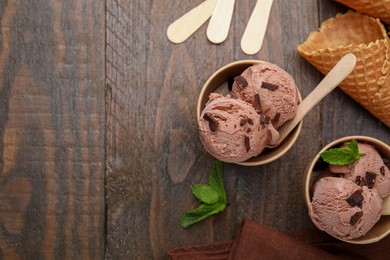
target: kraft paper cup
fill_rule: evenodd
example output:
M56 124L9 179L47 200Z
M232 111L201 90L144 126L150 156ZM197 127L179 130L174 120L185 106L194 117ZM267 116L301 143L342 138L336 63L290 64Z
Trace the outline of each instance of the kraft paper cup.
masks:
M214 92L226 94L230 92L227 87L227 82L237 76L249 67L264 62L257 60L243 60L230 63L221 68L211 75L202 88L198 99L197 108L197 118L198 120L209 98L209 95ZM280 145L274 148L266 148L257 156L236 164L247 166L256 166L265 164L274 161L283 155L291 148L298 138L302 128L302 120L296 127L285 139ZM299 102L303 101L302 100L299 89L297 88Z
M351 142L354 138L357 142L372 144L379 153L383 158L390 159L390 146L383 142L377 139L371 137L363 136L348 136L336 140L330 143L324 147L318 152L314 158L309 164L304 175L304 196L307 208L309 209L309 206L311 202L312 194L312 185L315 179L317 178L320 171L313 171L314 167L319 159L321 153L332 148L336 148L341 146L346 142ZM376 242L387 236L390 232L390 217L389 213L390 195L383 199L383 204L387 211L386 215L383 215L385 210L383 207L382 211L382 215L379 221L374 225L372 229L363 236L359 238L351 240L345 240L335 237L340 240L348 243L357 244L368 244Z

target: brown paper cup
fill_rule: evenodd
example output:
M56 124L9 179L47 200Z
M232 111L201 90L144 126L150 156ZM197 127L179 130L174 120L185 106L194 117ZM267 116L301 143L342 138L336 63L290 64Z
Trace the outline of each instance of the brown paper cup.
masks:
M348 142L354 139L359 142L369 143L369 144L373 145L383 158L390 158L390 146L379 140L371 137L363 136L348 136L336 140L330 143L323 148L317 154L314 158L309 164L305 172L304 177L304 198L308 209L311 202L312 192L312 185L317 176L320 172L313 172L314 167L316 163L319 159L321 153L331 148L339 147L346 142ZM353 244L367 244L376 242L387 236L390 232L390 195L383 200L383 204L382 215L379 221L374 225L372 229L363 236L359 238L351 240L341 240ZM342 239L335 237L340 240Z
M208 100L211 93L216 92L225 94L229 92L226 84L228 80L232 80L234 77L239 75L250 66L261 63L263 61L255 60L244 60L231 63L221 68L211 75L204 85L199 96L197 106L197 118L198 120ZM262 151L258 156L251 158L244 162L236 163L237 164L245 166L256 166L265 164L274 161L283 155L291 148L298 138L302 128L302 120L297 126L280 145L274 148L268 148ZM302 101L299 89L297 89L298 93L299 102Z

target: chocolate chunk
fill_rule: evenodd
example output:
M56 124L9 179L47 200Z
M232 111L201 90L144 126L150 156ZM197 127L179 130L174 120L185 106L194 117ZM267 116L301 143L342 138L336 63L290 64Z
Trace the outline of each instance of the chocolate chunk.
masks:
M362 211L358 211L360 212L356 212L352 217L351 215L350 221L349 223L353 226L357 223L360 218L362 217L363 213Z
M248 119L248 123L251 125L253 125L253 120L249 118Z
M278 89L279 86L271 83L266 82L262 82L262 83L261 87L269 90L274 91L277 89Z
M375 179L376 181L377 174L376 174L372 172L366 172L366 186L370 189L372 189L375 183Z
M280 117L280 113L276 113L274 117L271 122L273 125L277 123L279 121Z
M242 118L241 118L240 122L240 126L241 126L245 125L248 121L248 118L246 117Z
M245 136L244 143L245 141L246 151L249 152L250 148L250 141L248 136Z
M234 81L242 88L247 87L249 85L246 79L242 76L238 76L234 78Z
M218 122L211 116L207 114L204 114L203 119L204 119L209 122L209 127L212 132L215 132L217 130L218 126Z
M270 117L269 116L265 116L265 120L264 118L265 124L269 124L270 120Z
M254 96L255 104L255 108L258 113L261 113L262 111L260 98L259 94L255 94Z
M385 174L385 166L381 166L380 168L380 172L383 177Z
M361 207L362 203L362 202L364 199L364 198L361 191L359 190L356 191L346 199L347 203L351 206L354 207L356 206Z

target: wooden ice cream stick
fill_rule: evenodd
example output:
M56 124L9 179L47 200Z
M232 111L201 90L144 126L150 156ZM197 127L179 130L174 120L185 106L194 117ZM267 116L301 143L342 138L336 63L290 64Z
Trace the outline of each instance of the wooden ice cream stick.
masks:
M191 35L199 29L211 16L215 8L216 4L218 0L207 0L202 3L185 14L175 21L168 27L167 32L167 36L170 41L174 43L181 43L188 39Z
M269 17L270 11L272 6L273 0L258 0L252 13L245 30L241 42L241 48L243 52L249 55L255 54L260 50L263 43L265 33L267 28Z
M235 0L218 0L218 1L211 17L207 30L207 38L213 43L218 44L223 42L227 38L234 9Z

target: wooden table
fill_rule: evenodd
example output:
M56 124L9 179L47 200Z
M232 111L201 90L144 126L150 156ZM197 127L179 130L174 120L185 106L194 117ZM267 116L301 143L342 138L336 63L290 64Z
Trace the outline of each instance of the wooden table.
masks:
M214 160L203 148L198 137L195 110L198 95L203 84L213 71L230 62L243 59L259 59L276 63L292 74L304 98L322 78L320 73L299 56L296 49L320 23L346 8L331 0L274 1L264 45L256 56L247 56L240 50L239 43L255 1L237 1L228 38L222 45L214 45L207 41L204 26L183 44L176 45L167 41L166 30L169 24L202 1L162 0L129 1L121 0L92 1L2 0L0 6L0 259L64 259L164 259L169 248L233 239L243 218L249 218L282 231L291 232L314 228L308 217L302 195L302 174L309 161L322 146L339 137L354 134L368 135L390 143L390 130L341 91L337 89L308 114L298 141L288 153L278 160L264 166L244 167L231 164L224 164L224 178L229 205L224 212L184 230L179 225L179 217L185 211L195 208L197 203L190 191L191 184L207 182L208 174Z

